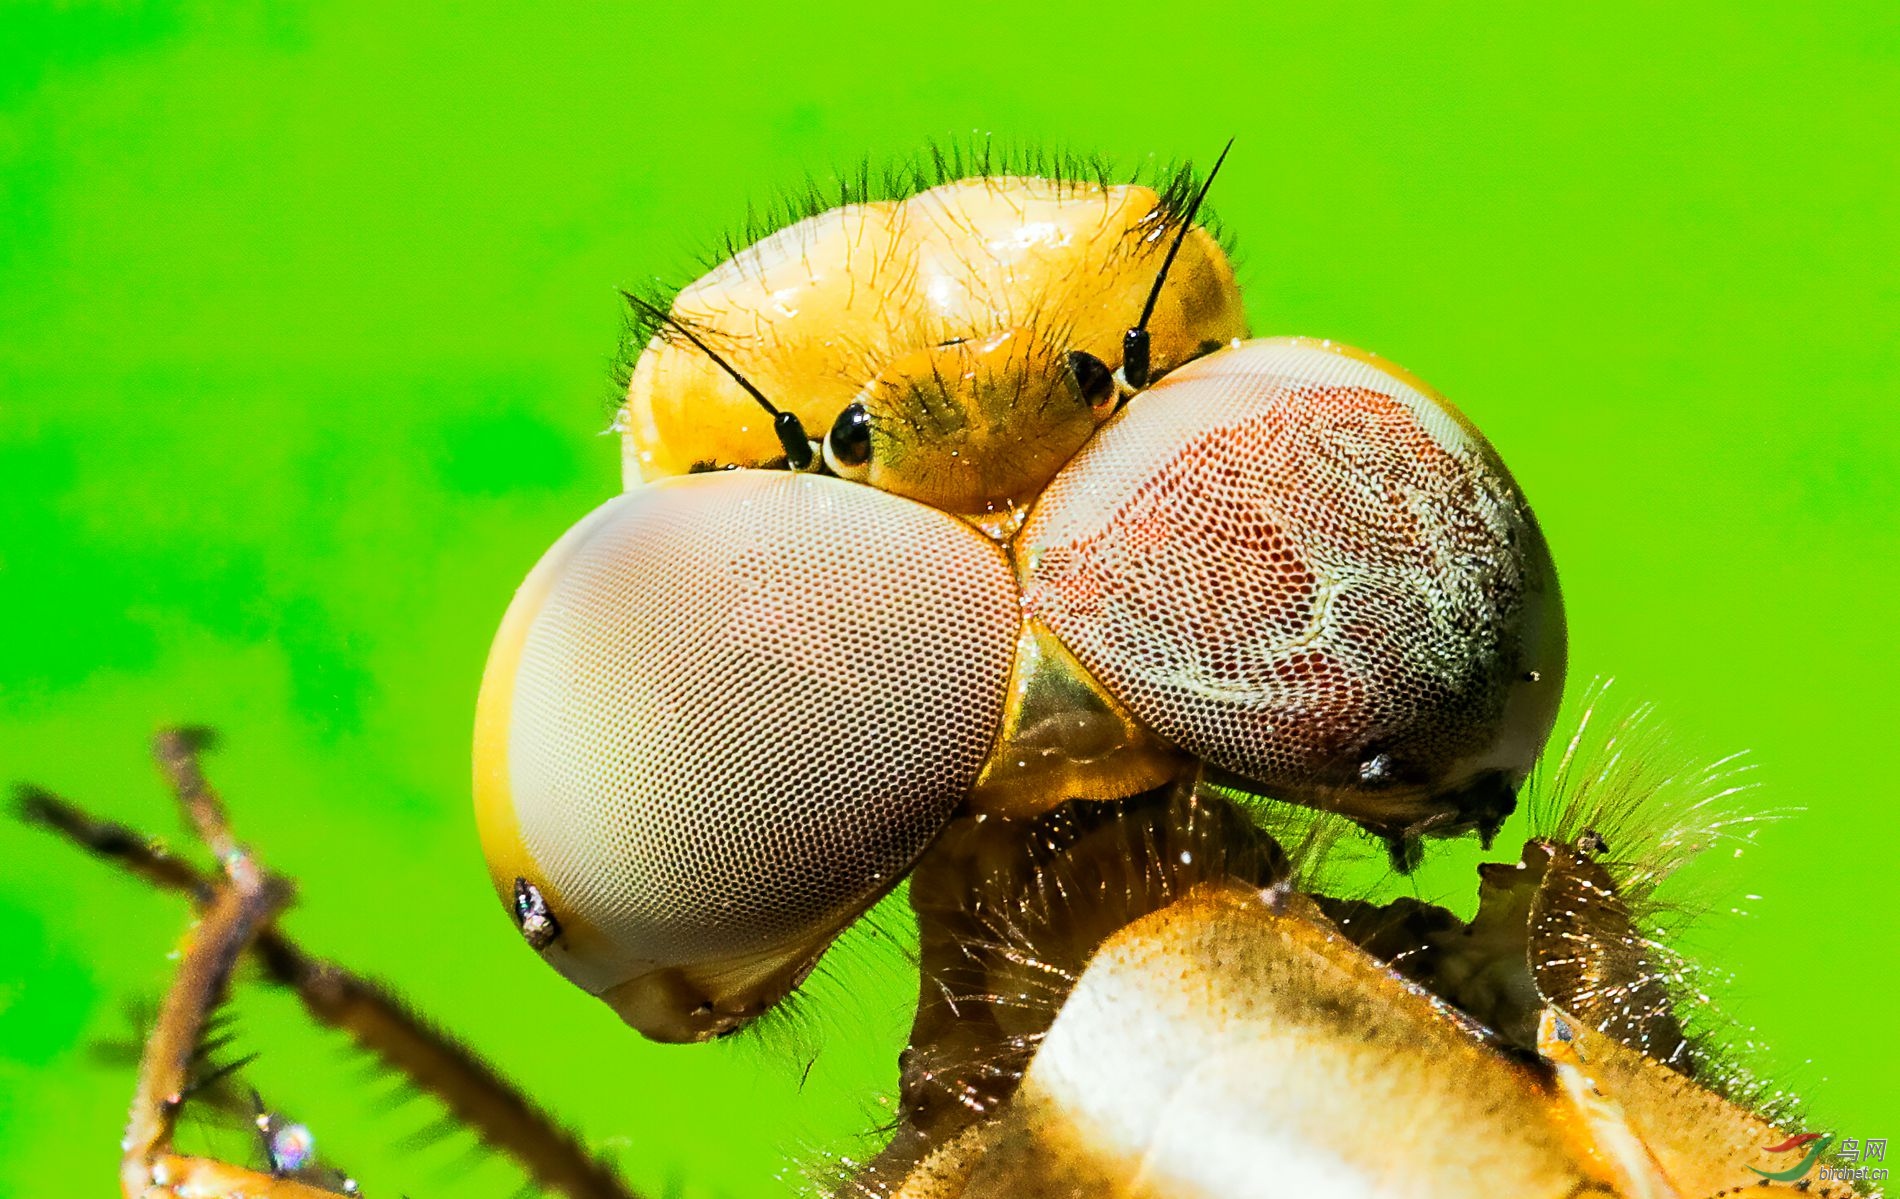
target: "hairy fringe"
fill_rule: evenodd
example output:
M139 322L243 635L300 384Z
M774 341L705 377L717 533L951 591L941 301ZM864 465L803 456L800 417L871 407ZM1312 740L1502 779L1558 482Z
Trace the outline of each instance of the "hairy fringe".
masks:
M1726 848L1738 859L1764 826L1797 810L1752 808L1747 800L1758 788L1753 766L1741 752L1701 762L1674 743L1650 703L1619 703L1608 678L1595 681L1584 695L1575 729L1553 761L1548 753L1530 787L1531 835L1576 846L1594 834L1603 847L1597 860L1615 882L1617 895L1628 907L1637 948L1652 967L1652 974L1623 988L1633 993L1649 982L1660 985L1683 1032L1683 1044L1662 1060L1694 1076L1699 1084L1777 1124L1801 1123L1800 1097L1756 1072L1749 1064L1766 1050L1724 1013L1715 995L1733 984L1733 977L1695 962L1678 947L1688 930L1708 917L1709 906L1679 884L1682 869L1711 849Z
M1575 730L1554 762L1532 779L1529 807L1532 835L1575 845L1592 831L1607 845L1599 860L1611 871L1625 900L1637 906L1653 902L1659 887L1700 854L1718 846L1745 849L1763 824L1790 813L1749 809L1744 799L1757 788L1752 766L1741 753L1699 764L1675 747L1649 703L1617 709L1610 696L1613 681L1605 679L1588 689Z
M748 203L740 220L697 257L700 275L728 266L743 273L749 255L768 237L836 208L860 204L901 201L943 184L978 178L1038 178L1072 194L1094 194L1122 184L1149 186L1160 199L1154 211L1127 231L1127 253L1153 252L1176 229L1200 187L1201 177L1187 160L1120 170L1106 157L1071 154L1030 142L1012 143L985 136L943 142L931 142L911 157L879 166L866 159L781 189L760 203ZM664 341L676 334L639 305L626 305L615 353L611 357L605 408L617 418L639 356L657 339ZM655 276L627 289L647 305L669 313L685 285ZM1233 241L1207 201L1195 218L1233 258ZM718 334L695 324L694 330L717 349ZM1033 314L1021 314L1021 323L1034 324Z

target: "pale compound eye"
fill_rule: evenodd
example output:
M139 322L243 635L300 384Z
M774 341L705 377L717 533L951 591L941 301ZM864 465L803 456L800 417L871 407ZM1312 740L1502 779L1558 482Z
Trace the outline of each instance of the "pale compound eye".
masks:
M840 412L827 436L824 447L825 461L832 471L841 477L861 481L868 475L872 450L871 419L863 403L853 402Z
M1048 626L1103 686L1156 734L1273 795L1337 809L1388 835L1492 827L1504 816L1553 722L1565 664L1563 614L1549 553L1522 494L1483 437L1440 398L1397 367L1333 344L1285 340L1248 343L1189 363L1131 401L1049 485L1018 540L1028 612Z
M521 588L496 641L482 688L476 740L477 814L493 879L523 935L558 969L657 1039L696 1040L730 1031L785 994L840 929L900 878L973 784L997 733L1021 616L1003 551L961 521L911 501L822 476L736 470L678 478L638 488L601 506L551 549Z

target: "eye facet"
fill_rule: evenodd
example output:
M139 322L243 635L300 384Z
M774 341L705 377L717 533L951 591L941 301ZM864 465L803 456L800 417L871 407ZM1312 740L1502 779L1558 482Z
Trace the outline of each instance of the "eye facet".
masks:
M977 779L1000 722L1020 618L1014 584L1000 548L964 523L919 504L822 476L734 470L665 480L610 500L563 537L522 586L495 642L482 690L476 736L477 814L493 879L517 926L551 964L656 1040L699 1040L733 1030L785 994L840 928L896 882Z
M1101 417L1113 411L1117 397L1117 388L1113 372L1101 359L1086 351L1076 350L1067 354L1067 367L1081 398Z
M826 438L824 449L826 462L833 472L844 478L860 481L868 472L872 449L870 417L863 403L855 402L841 410Z

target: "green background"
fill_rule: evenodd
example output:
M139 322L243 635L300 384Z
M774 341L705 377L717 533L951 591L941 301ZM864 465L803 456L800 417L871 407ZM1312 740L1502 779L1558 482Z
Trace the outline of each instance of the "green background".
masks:
M1487 431L1535 501L1562 570L1573 633L1573 683L1614 672L1625 695L1655 701L1688 752L1751 749L1767 807L1791 808L1742 859L1705 863L1693 890L1726 1017L1768 1045L1757 1062L1843 1135L1900 1137L1892 995L1900 914L1892 868L1900 536L1899 11L1888 1L1771 16L1724 5L1434 11L1258 2L1182 10L1129 2L1047 11L1016 3L501 5L229 5L129 2L0 7L0 778L36 780L151 830L176 831L143 745L156 724L187 718L226 730L214 768L246 837L303 886L290 927L314 949L385 977L497 1058L649 1188L735 1196L780 1192L804 1163L858 1150L884 1112L912 983L891 944L860 944L789 1022L733 1045L653 1048L531 959L494 905L474 846L465 775L471 707L488 639L514 585L557 534L617 486L603 403L621 284L689 277L698 254L758 202L811 173L989 134L1143 161L1236 148L1217 189L1257 331L1331 336L1374 348L1432 379ZM107 1195L132 1074L97 1049L130 1033L126 1001L159 993L184 912L8 821L0 837L0 1193ZM466 1138L409 1144L437 1110L399 1100L276 997L249 989L239 1004L254 1079L376 1194L510 1193L520 1179L507 1164L466 1156Z

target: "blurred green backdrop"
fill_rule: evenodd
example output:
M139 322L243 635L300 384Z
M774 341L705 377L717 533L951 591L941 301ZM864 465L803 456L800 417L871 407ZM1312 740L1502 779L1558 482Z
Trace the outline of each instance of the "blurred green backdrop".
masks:
M1022 138L1141 162L1237 146L1214 199L1234 236L1257 330L1327 335L1375 348L1434 380L1489 433L1535 501L1562 568L1574 637L1573 681L1615 672L1625 695L1655 700L1687 746L1754 751L1768 806L1799 809L1697 882L1722 1008L1769 1046L1761 1062L1846 1136L1900 1136L1892 998L1899 924L1891 845L1900 799L1884 770L1900 710L1893 588L1900 582L1900 171L1900 19L1889 0L1772 15L1722 5L1437 11L1253 1L1169 13L1125 0L1062 12L983 0L947 8L874 2L569 5L117 2L0 8L0 777L37 780L149 829L176 830L143 748L161 721L210 721L228 734L214 768L245 835L303 886L290 926L315 949L387 978L492 1054L656 1192L778 1194L803 1162L865 1149L860 1134L883 1118L913 983L890 947L867 946L833 969L799 1023L735 1046L652 1048L529 957L487 893L466 804L466 735L487 640L516 581L559 532L617 486L603 399L621 284L689 275L697 254L757 202L812 172L911 153L929 139ZM131 1033L126 1002L160 992L184 912L8 821L0 847L0 1193L107 1195L132 1074L98 1049ZM400 1102L274 996L246 991L239 1008L256 1081L376 1194L510 1193L514 1170L422 1136L436 1109Z

